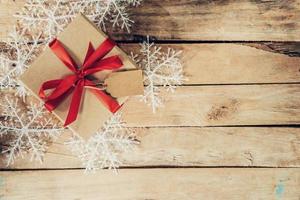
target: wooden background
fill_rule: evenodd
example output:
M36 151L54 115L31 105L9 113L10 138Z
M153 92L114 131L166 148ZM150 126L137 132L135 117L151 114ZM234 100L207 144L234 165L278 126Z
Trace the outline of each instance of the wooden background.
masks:
M8 169L1 160L0 185L0 199L70 199L74 200L97 199L139 199L143 200L176 199L216 200L220 199L247 200L300 200L300 43L300 0L145 0L140 7L131 11L135 23L131 34L109 30L110 35L119 42L120 46L126 51L137 50L139 41L149 35L161 45L183 50L183 62L185 72L189 80L173 94L162 94L167 100L164 107L155 114L151 114L151 109L133 97L124 108L124 116L129 126L136 127L141 144L134 152L121 156L124 164L117 176L107 169L93 174L84 174L79 161L62 145L69 133L65 133L49 150L42 165L29 162L25 159L18 161ZM24 0L0 0L0 38L4 41L14 22L12 15L23 6Z

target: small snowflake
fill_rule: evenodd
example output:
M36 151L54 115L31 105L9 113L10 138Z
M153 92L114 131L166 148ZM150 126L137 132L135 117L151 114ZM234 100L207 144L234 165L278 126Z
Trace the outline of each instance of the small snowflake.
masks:
M25 111L20 104L18 98L16 98L5 96L4 98L4 102L0 104L2 111L3 111L2 116L4 116L4 121L0 121L0 137L10 138L7 141L8 143L1 152L7 156L7 165L12 164L15 160L19 156L23 157L24 153L31 153L31 160L36 160L41 162L49 142L54 140L64 129L49 115L48 111L45 110L43 105L31 104Z
M161 47L156 46L154 43L149 43L149 37L146 38L148 39L141 44L140 55L132 55L132 59L138 64L143 71L144 75L145 90L142 99L143 101L152 107L154 113L157 109L157 108L163 105L162 100L159 94L162 88L164 88L168 91L174 92L177 86L182 84L185 80L183 73L183 68L179 57L182 51L177 51L168 47L167 52L162 52Z
M107 168L116 170L122 163L119 159L119 153L127 151L133 148L135 144L139 142L135 139L133 130L125 127L120 114L114 114L109 120L105 122L104 126L89 139L86 141L78 136L74 136L71 140L66 143L70 148L75 155L78 156L86 170L87 171L94 171L100 169Z

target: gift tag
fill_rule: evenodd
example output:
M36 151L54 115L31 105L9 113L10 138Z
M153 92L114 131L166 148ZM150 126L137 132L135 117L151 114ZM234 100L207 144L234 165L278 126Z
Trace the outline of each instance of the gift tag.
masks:
M109 75L104 81L104 85L106 85L106 92L107 92L112 96L116 98L127 96L137 95L141 95L144 93L144 89L143 80L142 70L127 70L129 71L124 71L114 72L110 74Z

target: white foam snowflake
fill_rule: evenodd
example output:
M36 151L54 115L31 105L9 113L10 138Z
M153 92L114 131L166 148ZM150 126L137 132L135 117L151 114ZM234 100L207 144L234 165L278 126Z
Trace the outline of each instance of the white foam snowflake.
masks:
M169 47L166 52L162 51L161 47L157 46L152 42L149 41L149 37L146 38L148 39L141 44L140 54L135 56L132 52L132 58L140 67L143 71L144 75L145 90L142 99L143 101L152 107L154 113L157 109L157 108L163 105L163 100L160 96L160 92L162 88L166 89L168 91L174 92L177 86L182 84L185 80L183 73L183 69L182 65L180 61L180 57L181 51L177 51Z
M134 21L129 18L128 9L129 5L136 6L140 4L141 0L76 0L72 1L66 0L27 0L23 10L15 15L24 28L33 32L43 32L44 39L48 42L54 38L78 13L83 13L89 17L99 27L105 30L107 21L111 23L113 27L119 27L122 29L126 29L129 33L131 25Z
M39 39L40 36L32 37L26 36L26 33L23 31L17 31L15 28L14 31L10 33L8 40L4 44L5 48L2 51L0 55L0 89L18 88L17 93L18 94L24 97L25 93L25 88L18 83L18 77L27 69L29 64L36 56L40 50Z
M21 109L20 102L18 98L5 96L3 100L0 105L3 113L4 119L0 121L0 137L5 137L7 144L3 146L2 153L6 155L7 159L7 165L12 164L15 160L19 156L23 157L24 153L31 153L31 160L34 160L42 162L43 157L48 145L48 143L56 139L59 134L65 129L61 128L60 124L55 122L55 121L44 108L44 106L40 104L35 104L33 103L28 106L27 109Z
M86 170L87 171L94 171L98 169L108 168L116 170L122 163L120 160L119 154L126 151L131 150L138 142L135 138L133 130L125 127L120 114L114 114L109 120L105 122L104 126L90 138L86 141L78 136L74 136L71 140L65 143L70 147L74 155L78 156Z
M71 9L67 6L68 4L66 0L54 0L56 1L48 0L27 0L21 12L15 14L16 19L17 18L23 29L28 30L32 33L36 32L40 33L42 31L45 42L47 43L51 40L61 31L62 31L66 24L68 24L74 16L74 14Z
M75 13L79 11L87 15L96 25L106 31L106 22L111 22L113 27L119 27L126 30L130 33L130 27L134 21L129 18L128 7L132 5L133 6L139 6L142 0L77 0L72 3L72 7L74 12Z

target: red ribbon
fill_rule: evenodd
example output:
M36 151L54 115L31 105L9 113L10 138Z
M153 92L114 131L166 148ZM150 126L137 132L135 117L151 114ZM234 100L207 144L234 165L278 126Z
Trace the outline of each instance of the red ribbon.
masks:
M78 66L63 46L59 40L55 39L48 45L54 53L73 73L72 75L68 75L62 79L50 80L43 83L40 88L39 94L40 98L45 99L45 107L50 111L54 110L69 94L73 92L72 98L68 113L64 126L66 126L76 120L78 113L79 109L84 86L89 86L91 90L106 107L114 114L121 106L114 98L102 91L96 88L96 84L87 78L87 76L99 71L106 70L116 70L122 66L122 62L118 56L111 56L106 58L102 58L106 55L115 47L115 43L109 39L107 39L95 50L90 42L88 48L82 67L80 69ZM55 89L46 97L45 91L51 89Z

